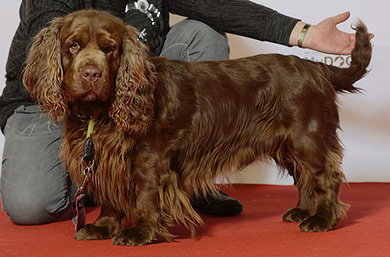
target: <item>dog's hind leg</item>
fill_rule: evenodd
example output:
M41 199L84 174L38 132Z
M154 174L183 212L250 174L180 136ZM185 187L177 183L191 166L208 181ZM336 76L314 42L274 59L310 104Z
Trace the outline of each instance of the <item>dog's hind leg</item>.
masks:
M340 165L342 157L341 151L335 151L329 150L326 155L323 169L316 170L313 174L313 179L314 183L313 190L316 200L316 210L314 214L301 222L300 227L301 231L310 232L319 232L332 230L345 215L350 205L344 203L339 200L339 194L343 183L344 177L343 173L341 171Z
M288 170L289 174L294 178L294 184L297 188L299 193L299 199L296 207L290 209L285 212L282 217L282 220L286 222L301 222L308 217L314 214L316 206L315 205L315 196L312 190L308 189L303 183L300 183L301 179L301 174L305 174L301 171L302 167L298 167L291 162L286 160L292 160L294 157L289 157L289 153L284 153L284 158L281 160L275 159L279 166Z
M301 136L304 140L300 142L295 141L296 144L294 149L284 154L284 158L289 161L283 165L294 178L295 184L299 191L299 200L297 206L287 211L283 216L283 221L288 221L301 222L300 227L302 231L318 232L327 231L333 229L341 218L343 218L347 209L347 205L341 202L338 197L340 188L343 182L344 177L341 171L340 166L342 155L341 147L336 136L325 139L325 145L322 140L311 140L314 138ZM319 141L322 145L316 145ZM328 139L332 138L332 143Z
M308 217L314 214L315 210L315 197L313 193L309 190L307 190L307 188L297 184L295 177L294 176L295 185L297 188L299 192L299 199L296 207L290 209L285 212L282 217L282 220L286 222L301 222Z

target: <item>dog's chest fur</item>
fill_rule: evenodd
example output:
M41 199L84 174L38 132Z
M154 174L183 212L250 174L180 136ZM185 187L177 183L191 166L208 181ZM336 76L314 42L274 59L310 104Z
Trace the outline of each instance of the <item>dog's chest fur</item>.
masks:
M126 216L130 215L129 210L133 208L135 189L131 169L131 161L129 149L134 145L134 140L127 135L117 132L111 124L107 124L97 123L94 131L91 135L94 147L94 162L88 184L87 191L97 199L99 203L117 208ZM76 126L73 121L66 123L63 143L61 147L61 158L72 180L78 187L84 179L83 168L81 164L81 159L83 155L83 145L85 141L87 132L87 128L84 124Z

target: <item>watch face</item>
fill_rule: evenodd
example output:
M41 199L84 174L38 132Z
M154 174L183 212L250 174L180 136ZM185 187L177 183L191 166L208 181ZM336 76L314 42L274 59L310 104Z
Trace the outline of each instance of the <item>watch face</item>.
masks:
M148 9L149 5L149 3L145 0L139 0L135 3L135 7L140 10L144 11Z

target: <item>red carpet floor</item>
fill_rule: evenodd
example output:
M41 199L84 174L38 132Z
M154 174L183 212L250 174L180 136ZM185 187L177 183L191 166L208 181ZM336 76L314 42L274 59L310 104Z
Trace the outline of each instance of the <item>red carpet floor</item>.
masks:
M221 218L204 216L205 226L198 228L196 237L192 239L186 230L178 227L172 230L179 236L173 243L160 243L138 247L113 246L110 240L98 241L78 241L74 239L73 225L71 221L60 222L52 224L36 226L18 226L10 222L5 212L0 211L0 256L129 256L147 257L152 256L168 256L173 257L200 256L204 257L245 256L311 256L344 256L390 256L390 184L372 183L353 183L344 188L341 199L352 205L347 217L338 224L336 230L324 233L304 233L299 231L298 224L281 222L281 216L284 211L296 204L297 191L291 186L247 185L234 185L234 190L226 189L228 193L242 201L244 205L244 210L242 214L236 217ZM90 223L98 216L99 208L89 209L87 218Z

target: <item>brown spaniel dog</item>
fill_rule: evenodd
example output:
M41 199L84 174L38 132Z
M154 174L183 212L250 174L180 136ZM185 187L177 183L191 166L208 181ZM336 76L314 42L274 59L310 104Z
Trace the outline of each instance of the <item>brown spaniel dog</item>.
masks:
M344 177L340 167L343 153L336 131L340 126L336 97L337 93L359 91L352 84L364 76L371 57L371 45L366 27L360 21L356 27L356 45L353 51L351 67L343 69L290 56L274 54L261 55L235 60L191 63L149 56L145 46L137 40L137 32L133 27L124 25L120 20L102 11L84 10L56 19L38 34L29 54L24 73L24 83L31 94L49 113L52 119L66 122L61 157L74 182L80 185L84 177L80 163L89 119L95 119L96 125L91 137L95 146L94 165L89 176L88 192L93 194L101 205L101 213L97 220L77 232L76 239L112 239L115 244L142 245L158 239L170 240L172 236L166 228L178 222L184 223L192 232L195 225L203 222L191 206L191 198L215 192L214 178L243 168L254 161L271 157L280 168L292 175L299 192L299 203L283 215L283 221L299 222L301 231L327 231L333 229L346 212L348 205L340 201L338 196Z

